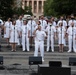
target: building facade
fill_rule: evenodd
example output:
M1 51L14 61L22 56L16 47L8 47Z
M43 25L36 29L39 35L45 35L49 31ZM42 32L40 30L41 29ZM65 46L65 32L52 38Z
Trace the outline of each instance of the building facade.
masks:
M22 0L22 8L24 8L26 6L31 6L32 7L32 11L33 15L38 17L38 16L42 15L44 11L43 8L44 4L46 0Z

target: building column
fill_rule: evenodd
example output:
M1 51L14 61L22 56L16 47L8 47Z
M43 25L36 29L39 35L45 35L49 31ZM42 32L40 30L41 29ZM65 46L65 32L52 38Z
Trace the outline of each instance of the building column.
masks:
M42 1L42 13L44 12L44 8L43 10L44 6L44 1Z
M27 6L29 6L29 0L27 2Z
M39 12L39 1L37 1L37 15Z
M32 0L32 14L34 11L34 0Z
M25 0L23 0L22 3L22 8L25 9Z

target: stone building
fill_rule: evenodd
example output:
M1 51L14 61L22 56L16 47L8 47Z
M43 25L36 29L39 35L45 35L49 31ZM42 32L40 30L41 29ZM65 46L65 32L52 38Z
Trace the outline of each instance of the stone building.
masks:
M46 0L22 0L22 8L24 8L26 6L31 6L32 7L32 11L33 15L38 17L38 16L42 15L44 11L43 8L44 4Z

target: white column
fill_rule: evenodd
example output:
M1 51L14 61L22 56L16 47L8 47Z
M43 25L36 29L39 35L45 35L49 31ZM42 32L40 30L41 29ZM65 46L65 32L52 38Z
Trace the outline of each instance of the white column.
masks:
M27 2L27 6L29 6L29 0Z
M42 14L44 11L43 9L44 5L44 1L42 1Z
M37 15L39 12L39 1L37 1Z
M25 6L25 0L23 0L22 3L22 7L24 10Z
M34 11L34 0L32 0L32 14Z

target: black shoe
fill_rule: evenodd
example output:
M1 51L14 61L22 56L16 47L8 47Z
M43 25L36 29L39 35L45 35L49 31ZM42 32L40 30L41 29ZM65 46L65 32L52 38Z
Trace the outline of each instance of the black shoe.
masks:
M9 44L8 46L7 44L7 48L10 48Z
M50 50L47 52L51 52L51 50Z
M22 45L19 47L22 48Z
M27 52L27 50L24 51Z
M29 47L32 48L32 46Z
M2 51L0 48L0 53Z

